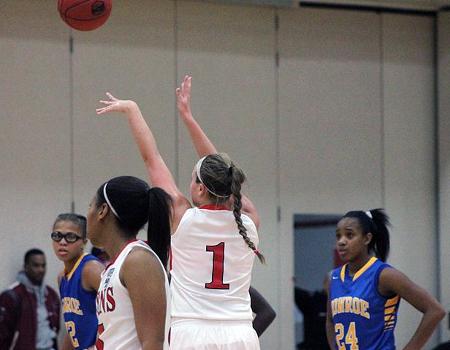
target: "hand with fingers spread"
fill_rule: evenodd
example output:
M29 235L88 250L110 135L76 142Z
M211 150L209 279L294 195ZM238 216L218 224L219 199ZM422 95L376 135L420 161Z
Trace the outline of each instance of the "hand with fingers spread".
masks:
M192 118L191 105L190 107L191 91L191 87L192 77L187 75L186 75L183 80L179 88L176 89L177 103L178 110L180 115L183 119Z
M109 99L110 100L100 100L99 102L104 105L104 107L98 108L96 109L96 113L99 115L111 112L117 112L126 113L130 111L136 104L134 101L128 100L121 100L114 97L111 93L107 92L106 94Z

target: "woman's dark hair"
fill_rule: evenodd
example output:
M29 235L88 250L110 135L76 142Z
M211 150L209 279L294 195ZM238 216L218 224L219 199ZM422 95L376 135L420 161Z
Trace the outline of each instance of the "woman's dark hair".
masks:
M100 187L97 192L97 206L105 203L109 206L126 238L134 238L146 223L148 223L147 237L149 245L157 255L161 261L164 267L167 267L168 257L170 247L171 231L170 223L171 209L171 198L163 189L156 187L150 188L146 182L133 176L122 176L111 179Z
M383 261L386 261L390 248L390 242L388 226L390 226L389 218L383 209L379 208L380 209L373 209L366 212L362 211L351 211L345 214L343 217L349 217L358 219L359 223L360 224L364 235L370 232L373 237L368 247L370 252L372 251L375 253L376 257Z
M246 178L242 170L236 166L225 153L207 155L201 164L200 173L201 181L197 175L197 183L202 182L207 189L211 198L215 199L217 204L224 203L232 196L233 204L233 212L238 229L240 234L248 246L257 256L259 260L264 264L265 258L258 250L254 244L247 235L247 231L242 221L241 214L242 203L241 186Z
M85 216L73 213L63 213L58 215L54 222L53 227L54 228L57 223L61 221L69 221L78 226L83 239L86 239L87 230L86 227L86 221L87 221Z

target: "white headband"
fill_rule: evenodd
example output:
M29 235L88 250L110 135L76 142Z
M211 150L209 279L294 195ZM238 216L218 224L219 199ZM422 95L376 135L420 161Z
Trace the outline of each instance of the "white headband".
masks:
M111 210L115 216L119 219L120 219L120 218L110 202L107 195L106 188L108 183L105 183L104 187L103 188L103 193L106 201Z
M205 160L206 156L199 159L199 160L196 165L196 173L198 178L202 184L204 184L200 174L200 170L203 162Z
M373 219L373 217L370 211L370 210L366 211L365 210L365 214L371 219Z
M203 185L204 185L208 192L219 198L226 198L230 196L231 195L219 195L209 189L203 181L201 177L200 172L202 164L206 157L207 156L200 158L196 165L196 173L198 178Z

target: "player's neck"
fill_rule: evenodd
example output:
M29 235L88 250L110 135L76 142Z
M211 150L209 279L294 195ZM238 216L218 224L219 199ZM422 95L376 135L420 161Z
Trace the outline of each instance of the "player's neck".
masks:
M350 275L352 276L358 272L370 259L372 257L368 254L364 254L349 262L348 265L348 270Z
M108 240L107 244L106 242L103 248L111 259L111 261L114 261L115 259L122 251L133 239L127 238L117 235L110 235L112 236L110 240Z
M84 253L84 250L81 254L68 261L65 261L64 264L64 270L66 274L70 273L74 267L77 262Z

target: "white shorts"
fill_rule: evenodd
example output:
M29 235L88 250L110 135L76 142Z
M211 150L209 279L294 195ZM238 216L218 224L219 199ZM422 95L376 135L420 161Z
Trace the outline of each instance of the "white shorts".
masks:
M253 329L251 321L226 321L204 320L194 320L180 320L172 321L170 332L170 344L169 349L174 350L260 350L259 340L255 330Z

